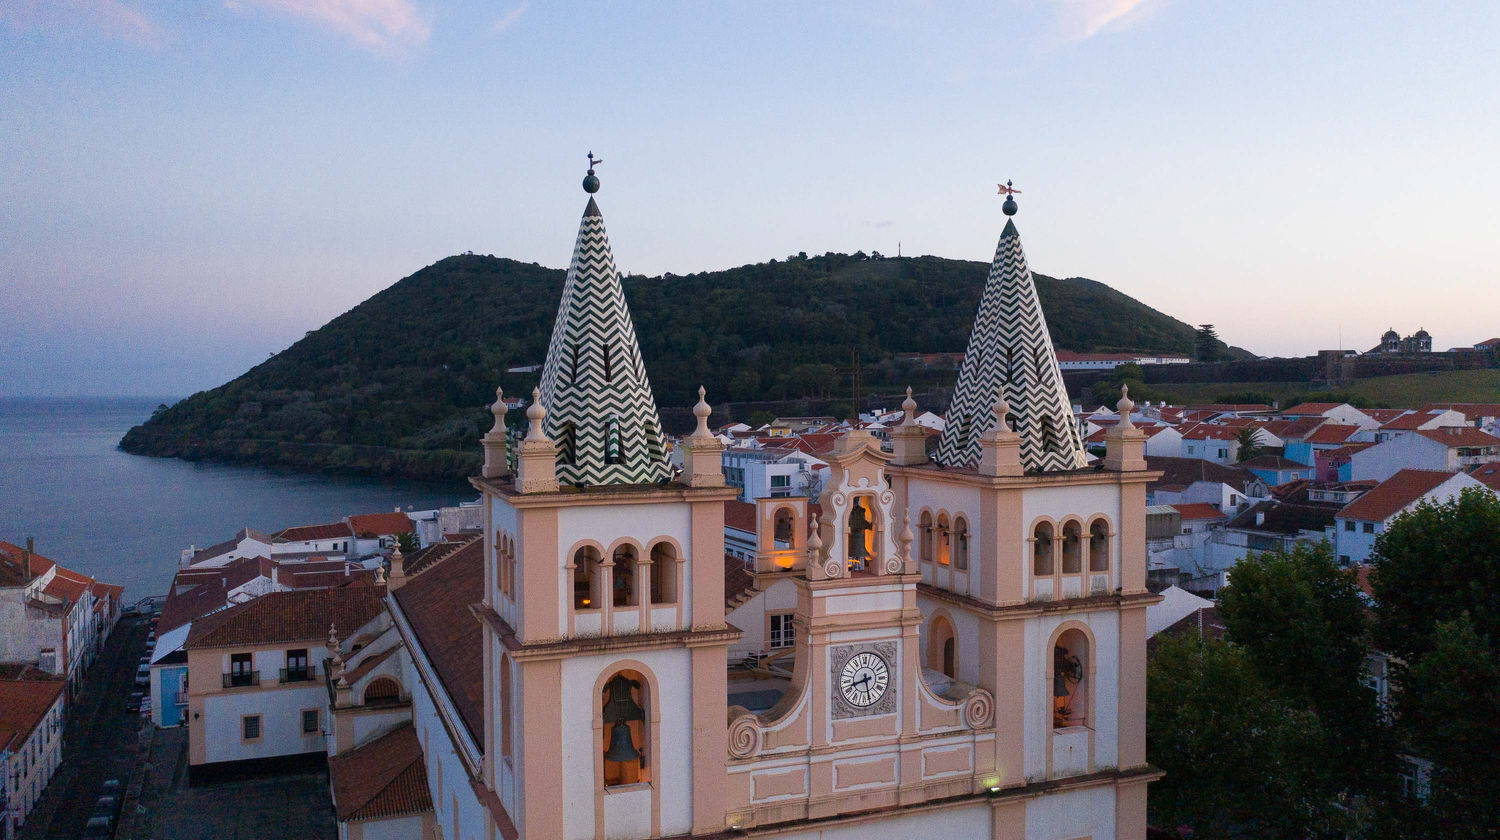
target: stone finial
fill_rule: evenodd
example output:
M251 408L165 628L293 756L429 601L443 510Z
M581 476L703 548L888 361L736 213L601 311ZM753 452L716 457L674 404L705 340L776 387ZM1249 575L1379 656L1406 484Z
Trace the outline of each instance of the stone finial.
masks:
M903 515L903 527L897 538L901 546L900 552L903 563L909 563L911 559L910 548L915 538L915 535L911 525L909 510Z
M545 438L542 424L546 414L546 410L541 404L539 387L533 389L532 402L525 413L530 423L530 427L526 440L540 440Z
M492 413L495 419L491 432L495 434L504 434L506 429L504 418L508 410L508 406L505 402L503 392L503 388L497 386L496 393L496 398L491 408Z
M706 392L704 387L700 385L698 389L698 401L692 409L694 415L697 419L697 426L692 436L699 438L712 436L707 423L711 412L711 407L706 403L705 396Z
M1001 393L998 400L992 408L992 410L997 419L996 430L1002 433L1012 432L1013 430L1010 426L1008 418L1010 411L1010 406L1003 393Z
M336 653L339 649L340 645L340 641L337 634L336 624L331 623L328 633L327 644L328 649Z
M1120 424L1126 428L1133 428L1133 422L1131 418L1131 413L1135 405L1128 397L1128 384L1122 384L1121 389L1122 396L1116 405L1117 411L1121 419Z
M823 546L823 542L820 534L821 528L819 515L814 514L811 525L811 531L806 544L810 564L816 564L821 558Z
M904 413L903 424L908 425L915 423L915 418L916 410L918 406L912 395L912 389L909 385L906 389L906 397L902 404L902 408Z

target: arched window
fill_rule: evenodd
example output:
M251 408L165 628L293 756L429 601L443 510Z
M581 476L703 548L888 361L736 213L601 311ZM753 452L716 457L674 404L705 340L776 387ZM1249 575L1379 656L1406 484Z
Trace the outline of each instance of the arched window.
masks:
M389 676L380 676L371 681L364 691L363 700L364 705L378 705L400 703L400 684Z
M599 552L591 546L586 546L577 550L574 556L574 571L573 600L575 610L596 610L601 608L603 604L599 588L602 582L600 565L601 559Z
M937 564L946 566L950 564L951 558L951 536L948 515L940 512L937 522L936 532Z
M1033 550L1034 559L1033 576L1038 577L1050 577L1053 573L1053 530L1051 524L1044 522L1037 525L1034 533Z
M967 520L963 516L959 516L954 519L953 552L952 558L954 570L967 571L969 563L969 533Z
M1054 646L1052 670L1053 727L1060 728L1088 725L1089 703L1089 650L1086 636L1077 628L1067 630L1059 636Z
M626 785L650 781L650 745L647 740L650 701L645 678L634 670L621 670L605 682L600 696L602 727L601 747L605 786Z
M1078 574L1082 572L1082 545L1080 524L1076 520L1067 522L1063 527L1062 554L1062 574Z
M613 566L612 601L614 607L634 606L638 604L636 589L636 576L637 554L636 549L629 545L623 545L615 549L612 559Z
M942 615L936 615L930 623L926 666L930 669L939 671L949 678L956 678L956 633L949 619Z
M920 542L919 549L920 559L925 562L931 562L933 558L933 525L931 513L923 510L919 519Z
M624 446L622 438L621 421L617 418L610 418L607 422L606 426L604 459L606 464L621 464L625 462Z
M668 604L676 602L677 584L677 556L675 548L669 543L662 542L652 546L650 554L650 601L654 604Z
M794 542L793 527L794 518L792 512L784 507L774 513L773 538L776 547L792 547Z
M1089 571L1094 572L1107 572L1110 568L1108 522L1103 519L1095 519L1090 526L1089 551Z

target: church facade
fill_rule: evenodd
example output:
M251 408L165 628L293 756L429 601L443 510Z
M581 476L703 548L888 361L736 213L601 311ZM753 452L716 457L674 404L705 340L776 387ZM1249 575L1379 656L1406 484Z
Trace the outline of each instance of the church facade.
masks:
M860 430L838 441L820 497L764 499L757 506L757 555L750 565L724 554L724 503L732 500L701 388L696 431L682 440L683 468L673 470L589 171L588 199L524 440L509 440L500 399L477 487L485 513L482 601L470 605L482 658L482 725L465 729L444 707L445 680L421 672L439 658L408 637L408 682L429 685L413 709L434 812L426 827L450 838L906 838L926 830L954 837L1054 840L1145 838L1147 784L1158 775L1145 759L1146 586L1144 436L1126 421L1111 431L1105 460L1087 467L1016 227L1008 221L996 252L942 439L931 457L910 396L889 450ZM782 607L735 612L776 618L769 630L734 626L726 608L726 574L744 579L733 604L765 599ZM730 661L730 646L754 634L776 637L777 648ZM408 622L391 599L396 625Z

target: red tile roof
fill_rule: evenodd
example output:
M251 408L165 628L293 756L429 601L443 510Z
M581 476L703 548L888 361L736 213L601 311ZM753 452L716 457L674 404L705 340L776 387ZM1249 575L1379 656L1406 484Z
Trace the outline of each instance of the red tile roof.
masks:
M17 749L24 744L62 694L66 684L63 678L0 679L0 751ZM33 669L24 669L29 677L39 677L40 673Z
M1281 414L1288 416L1321 416L1326 412L1339 407L1345 403L1321 402L1303 402L1281 411Z
M337 522L313 525L290 527L276 533L277 538L290 542L297 542L348 538L353 536L353 530L348 522Z
M347 521L358 537L396 535L414 531L411 520L406 514L397 512L349 516Z
M1430 403L1423 406L1423 410L1453 410L1465 415L1466 419L1471 422L1487 417L1495 417L1500 416L1500 403Z
M1228 426L1203 423L1198 423L1180 430L1183 438L1189 440L1222 440L1227 441L1236 439L1239 430Z
M330 589L311 589L267 593L247 602L194 621L183 648L197 648L262 645L296 641L318 641L326 639L330 625L336 625L340 634L346 636L376 617L383 608L380 588L357 585Z
M1433 421L1443 410L1434 411L1413 411L1405 413L1382 424L1380 428L1399 431L1404 430L1416 430L1422 425Z
M476 539L438 561L396 590L395 596L424 653L474 741L483 745L483 640L481 623L469 607L483 601L484 573L483 540Z
M753 590L755 581L745 561L731 554L726 553L724 557L724 592L726 613L741 604L741 596Z
M1469 470L1469 475L1493 490L1500 491L1500 463L1479 464Z
M1173 504L1172 507L1178 511L1182 520L1187 520L1228 519L1228 515L1206 503L1189 503L1187 504Z
M1320 416L1307 416L1289 420L1276 420L1265 422L1263 426L1269 433L1283 439L1300 440L1305 440L1318 429L1327 424L1327 420Z
M756 533L756 504L735 500L725 502L725 526L748 532L752 534Z
M1361 409L1362 413L1374 420L1380 423L1388 422L1406 413L1407 409Z
M378 819L425 812L433 809L421 747L413 725L405 721L391 731L356 748L331 757L328 762L330 779L338 821Z
M1398 472L1339 511L1338 518L1377 522L1383 522L1396 514L1455 475L1455 472L1403 469Z
M1424 430L1417 430L1416 434L1443 444L1448 447L1483 447L1500 445L1500 439L1481 430L1470 426L1455 426Z
M1240 462L1240 466L1249 469L1267 469L1280 471L1291 470L1313 470L1311 466L1276 455L1261 455L1246 461Z
M1308 444L1342 444L1350 438L1360 430L1359 426L1328 423L1324 423L1303 439Z

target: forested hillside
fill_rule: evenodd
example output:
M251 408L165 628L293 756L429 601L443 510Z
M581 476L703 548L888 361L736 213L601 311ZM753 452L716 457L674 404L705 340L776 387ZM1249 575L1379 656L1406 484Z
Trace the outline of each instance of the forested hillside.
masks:
M127 434L120 446L135 453L427 476L461 475L478 462L476 438L491 421L485 408L500 384L511 394L528 394L538 374L507 374L506 369L542 363L565 272L492 256L464 255L438 261L382 291L236 379L167 407ZM846 392L851 352L858 349L868 387L951 383L954 371L899 363L894 354L963 351L986 276L986 264L933 257L889 258L825 253L687 276L627 277L624 286L657 399L664 406L690 406L701 382L712 401L825 397ZM1133 350L1192 354L1194 329L1096 281L1036 276L1037 284L1056 346L1079 351Z

